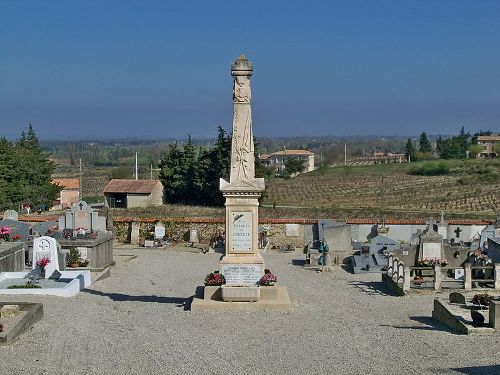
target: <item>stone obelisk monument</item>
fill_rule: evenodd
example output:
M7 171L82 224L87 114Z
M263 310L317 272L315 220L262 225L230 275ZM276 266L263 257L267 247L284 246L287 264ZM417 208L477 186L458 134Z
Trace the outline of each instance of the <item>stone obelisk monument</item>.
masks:
M265 188L264 178L255 178L254 157L254 145L252 127L251 98L250 78L253 72L253 64L242 54L231 66L231 73L233 80L233 119L230 176L229 182L220 178L220 190L225 197L226 215L226 242L225 255L220 263L220 272L224 274L228 285L255 285L264 273L264 262L258 248L258 200Z

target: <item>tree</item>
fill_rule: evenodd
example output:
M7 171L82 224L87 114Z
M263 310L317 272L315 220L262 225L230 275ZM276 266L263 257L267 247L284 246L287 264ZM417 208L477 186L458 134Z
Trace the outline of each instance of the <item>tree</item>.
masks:
M422 132L421 136L420 134L419 145L419 151L423 153L428 153L432 152L432 146L425 132Z
M197 155L196 150L193 144L190 136L182 151L179 149L177 144L171 145L169 151L165 153L159 165L161 170L159 176L165 188L166 200L173 203L178 202L189 204L222 205L224 201L222 194L219 190L219 181L220 177L228 178L229 174L230 162L231 137L219 126L217 140L213 148L208 149L200 148Z
M416 150L411 139L412 138L408 138L407 142L405 146L405 153L407 160L409 160L410 161L415 159L415 154Z
M290 158L285 161L285 171L290 175L303 172L305 168L304 161L299 159Z
M35 131L30 122L27 134L23 131L18 141L14 145L4 139L0 139L0 196L2 196L0 203L0 208L4 209L8 208L17 209L23 201L30 201L37 208L48 208L57 197L61 188L51 183L51 176L55 168L54 162L50 161L39 142Z
M160 168L159 179L165 187L165 197L167 201L176 202L182 199L182 192L184 183L183 179L182 162L182 152L178 147L177 142L169 146L169 151L164 154L159 166Z

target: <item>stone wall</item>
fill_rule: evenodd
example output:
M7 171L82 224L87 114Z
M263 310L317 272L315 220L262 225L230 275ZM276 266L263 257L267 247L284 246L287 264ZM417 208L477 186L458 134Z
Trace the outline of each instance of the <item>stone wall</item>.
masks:
M115 218L113 224L116 229L116 238L118 242L127 243L131 242L131 232L133 224L139 226L139 242L143 242L147 238L153 236L155 224L162 222L165 226L166 237L172 242L187 242L190 228L197 230L200 243L209 243L211 238L215 236L221 231L225 230L224 218L189 218L181 217L179 218L146 219L142 218ZM316 220L293 219L260 219L260 226L265 229L269 243L268 248L283 248L289 244L302 249L306 244L304 232L312 232L311 227ZM287 236L286 229L286 224L296 224L298 227L298 236Z
M24 271L25 261L25 257L24 244L20 242L0 242L0 272L20 272Z

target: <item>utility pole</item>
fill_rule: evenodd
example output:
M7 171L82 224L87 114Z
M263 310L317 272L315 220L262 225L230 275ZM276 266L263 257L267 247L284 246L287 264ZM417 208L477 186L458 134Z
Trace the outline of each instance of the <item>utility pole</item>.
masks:
M79 200L83 200L83 196L82 185L83 181L82 174L82 160L80 157L79 162Z
M347 145L345 141L344 148L344 165L347 165Z
M136 151L135 158L135 180L138 180L138 154Z

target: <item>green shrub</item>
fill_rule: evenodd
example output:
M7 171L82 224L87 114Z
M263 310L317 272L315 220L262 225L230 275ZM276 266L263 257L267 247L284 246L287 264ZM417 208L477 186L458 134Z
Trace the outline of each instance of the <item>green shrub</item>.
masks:
M417 167L410 169L407 173L411 175L430 176L436 176L445 175L449 173L449 168L447 164L443 162L434 163L430 162L429 163L425 163Z

